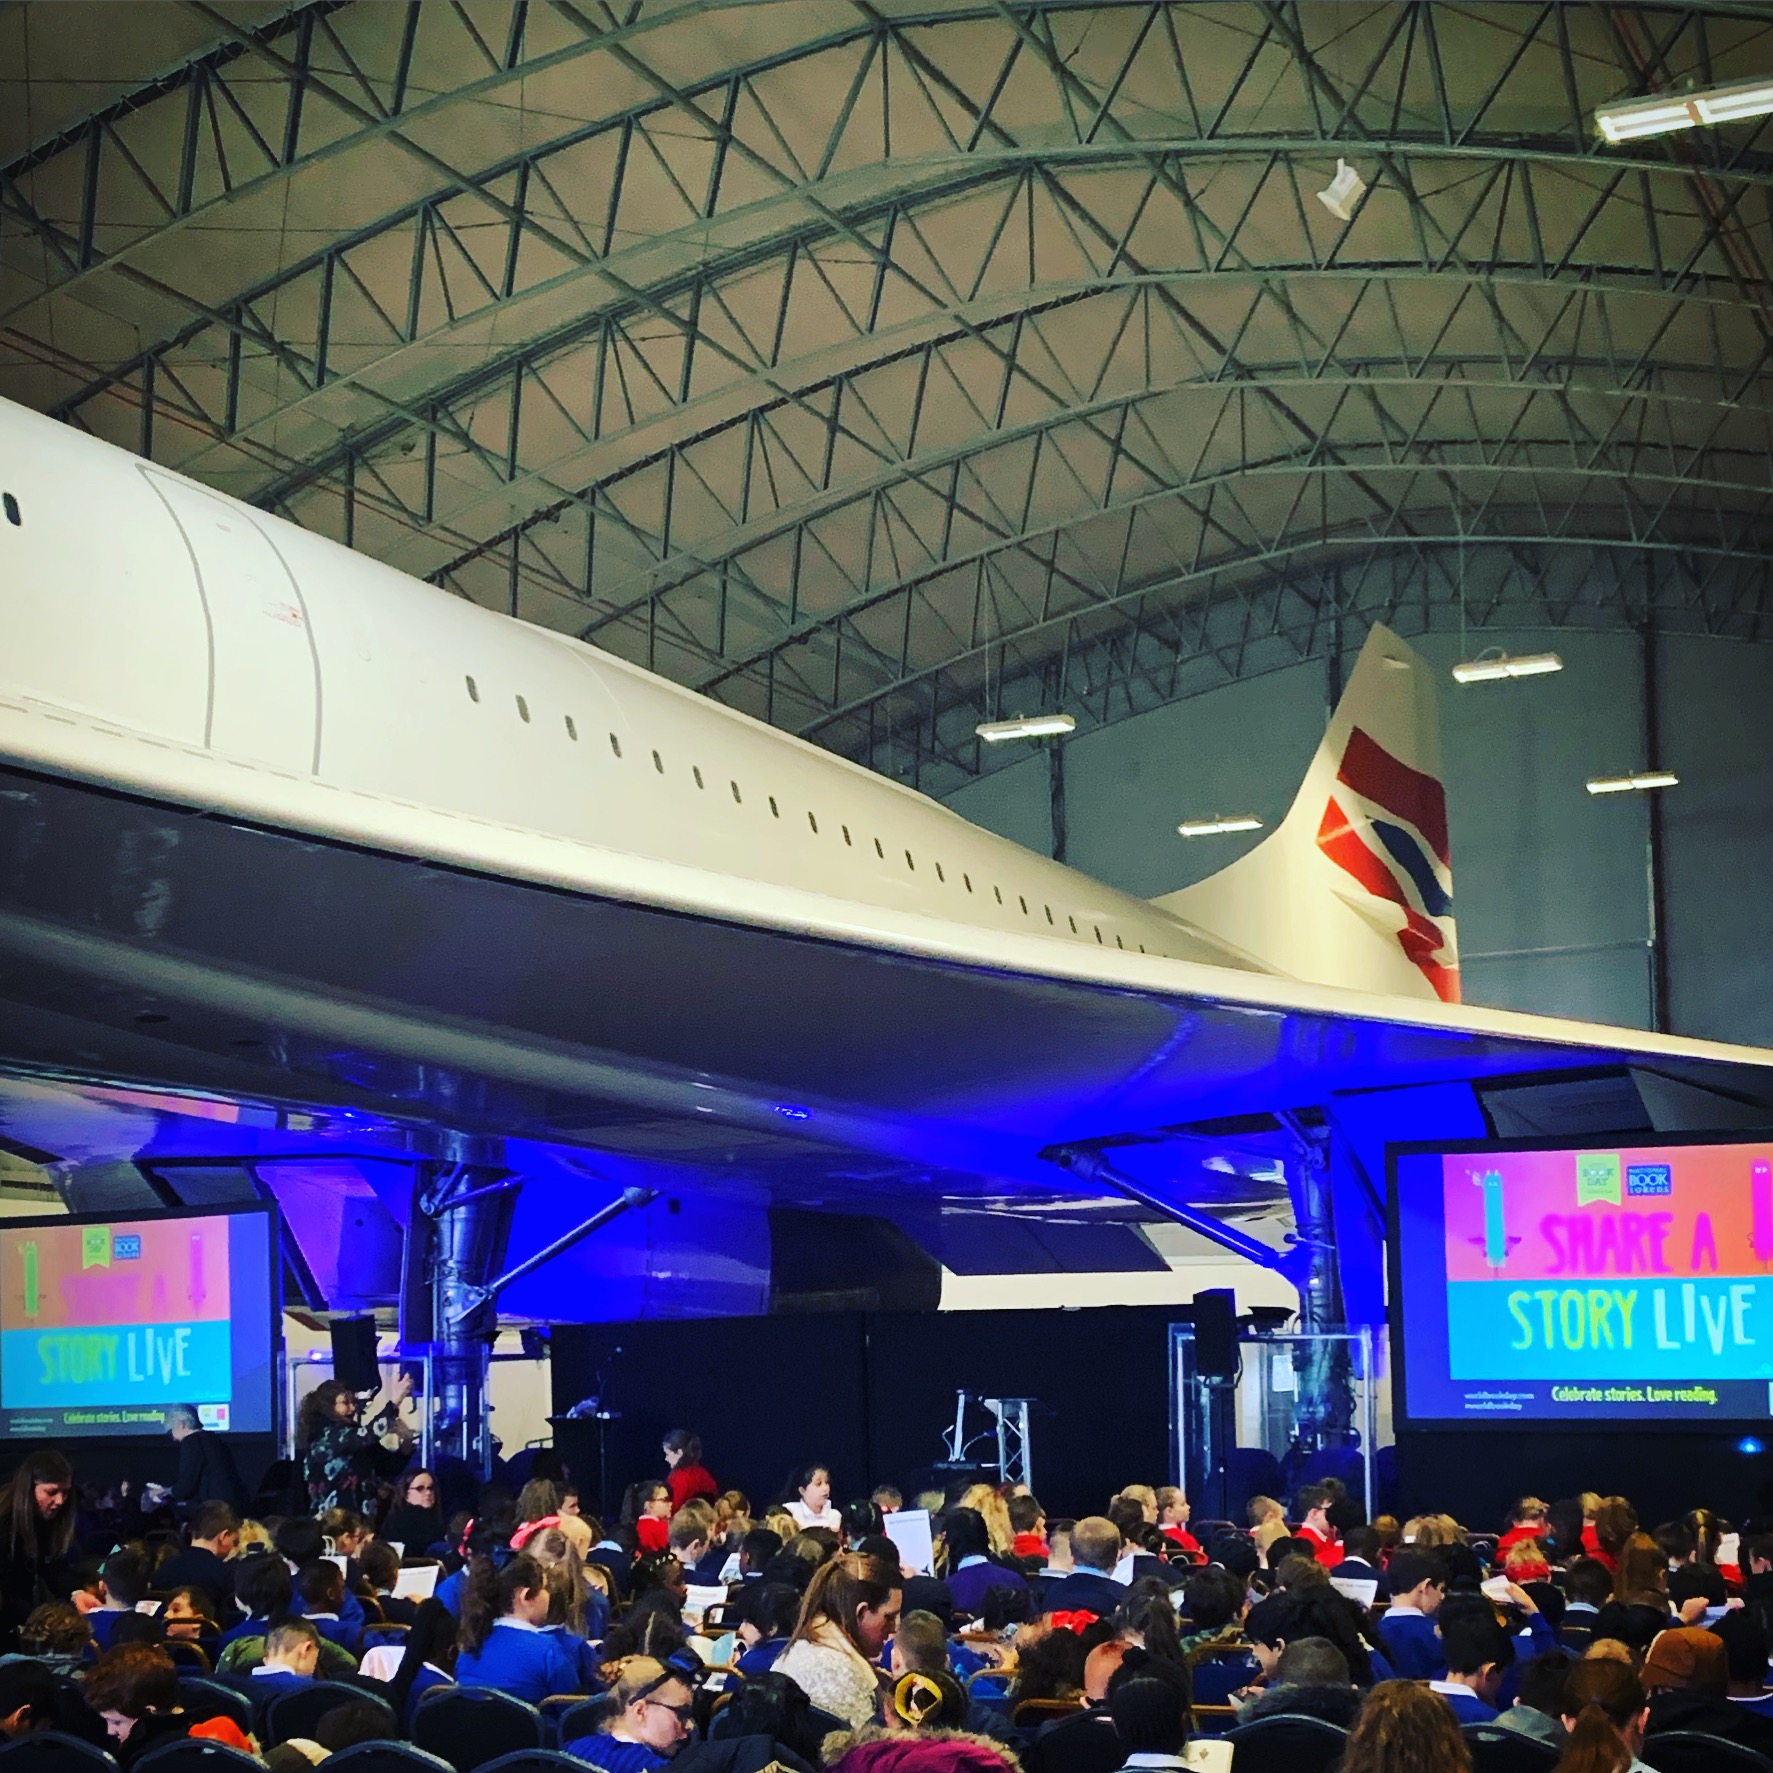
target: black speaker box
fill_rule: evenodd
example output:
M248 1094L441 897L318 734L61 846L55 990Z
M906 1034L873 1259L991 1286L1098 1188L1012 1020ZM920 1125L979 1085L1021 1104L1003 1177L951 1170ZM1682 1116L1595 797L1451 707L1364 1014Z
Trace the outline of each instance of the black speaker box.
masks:
M1198 1292L1193 1299L1195 1370L1198 1378L1235 1378L1239 1363L1235 1293L1227 1288Z
M330 1327L335 1379L354 1393L380 1391L381 1380L377 1355L377 1332L374 1318L369 1315L354 1318L333 1320Z

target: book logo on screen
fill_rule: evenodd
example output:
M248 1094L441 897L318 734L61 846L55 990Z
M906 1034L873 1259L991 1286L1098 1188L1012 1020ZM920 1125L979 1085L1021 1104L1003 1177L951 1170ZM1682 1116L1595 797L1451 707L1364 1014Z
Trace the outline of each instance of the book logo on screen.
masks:
M116 1261L128 1261L139 1260L142 1255L142 1240L139 1234L116 1234L112 1241L112 1259Z
M1625 1172L1626 1194L1631 1197L1668 1196L1672 1194L1672 1167L1666 1164L1642 1164L1627 1166Z
M1622 1205L1622 1159L1618 1153L1578 1153L1576 1162L1577 1206L1581 1207L1597 1202Z

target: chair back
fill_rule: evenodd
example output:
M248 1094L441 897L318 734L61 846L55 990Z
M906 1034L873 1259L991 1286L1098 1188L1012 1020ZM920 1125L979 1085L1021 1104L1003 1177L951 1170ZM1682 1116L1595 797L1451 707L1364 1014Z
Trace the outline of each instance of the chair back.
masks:
M597 1733L610 1712L610 1697L606 1694L583 1699L558 1714L559 1739L563 1744Z
M1233 1745L1232 1773L1327 1773L1340 1762L1347 1744L1347 1732L1326 1720L1303 1715L1275 1715L1255 1720L1229 1731L1224 1739Z
M1668 1731L1646 1736L1638 1757L1658 1773L1773 1773L1773 1763L1754 1751L1727 1739L1696 1731Z
M411 1735L414 1743L445 1759L457 1773L476 1773L494 1760L523 1748L541 1748L546 1740L544 1720L537 1707L491 1688L450 1686L433 1689L422 1697L416 1711Z
M254 1756L228 1745L200 1738L187 1738L167 1742L150 1751L134 1764L134 1769L145 1769L152 1773L242 1773L255 1769L262 1773L264 1763Z
M274 1746L296 1737L312 1738L321 1718L341 1705L367 1700L380 1706L386 1712L391 1727L398 1727L394 1711L385 1700L359 1687L340 1682L316 1681L309 1685L280 1694L271 1699L265 1712L267 1746Z
M207 1675L212 1672L212 1662L209 1652L201 1643L190 1640L166 1639L162 1647L167 1651L176 1668L189 1668L198 1673Z
M390 1741L374 1741L357 1744L328 1756L328 1764L338 1773L418 1773L452 1773L448 1762L409 1743Z
M101 1769L115 1773L116 1763L108 1753L86 1741L58 1731L44 1731L14 1739L0 1747L0 1766L7 1773L78 1773L82 1769Z
M225 1682L188 1674L181 1674L179 1681L180 1705L195 1723L218 1717L227 1717L245 1733L254 1729L253 1703L245 1693Z
M1011 1718L1012 1724L1018 1729L1039 1725L1049 1721L1074 1715L1087 1709L1082 1699L1031 1698L1022 1700L1015 1705Z
M586 1762L556 1750L527 1748L514 1751L486 1764L481 1773L583 1773Z
M1472 1758L1475 1773L1548 1773L1557 1766L1562 1757L1560 1748L1493 1723L1464 1725L1462 1732Z

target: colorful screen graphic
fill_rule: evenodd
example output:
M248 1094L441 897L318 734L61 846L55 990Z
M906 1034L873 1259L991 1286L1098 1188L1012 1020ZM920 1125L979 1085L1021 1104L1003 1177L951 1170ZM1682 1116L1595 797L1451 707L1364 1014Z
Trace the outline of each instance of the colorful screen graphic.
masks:
M1405 1412L1411 1420L1543 1419L1767 1419L1773 1415L1773 1142L1593 1148L1400 1152L1394 1157L1393 1293Z
M100 1221L73 1218L0 1224L0 1438L157 1433L168 1404L194 1404L206 1426L242 1432L270 1432L272 1425L271 1215L256 1212L156 1216Z

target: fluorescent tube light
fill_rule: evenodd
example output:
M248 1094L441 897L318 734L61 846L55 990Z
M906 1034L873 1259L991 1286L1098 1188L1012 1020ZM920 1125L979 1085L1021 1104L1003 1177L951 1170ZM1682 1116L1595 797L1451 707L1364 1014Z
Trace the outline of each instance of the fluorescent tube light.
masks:
M1603 138L1612 143L1633 141L1701 126L1710 126L1773 113L1773 80L1759 79L1683 94L1664 94L1600 107L1595 114L1596 126Z
M1460 684L1495 681L1554 673L1563 669L1561 657L1554 653L1513 656L1499 653L1461 662L1452 668L1452 677Z
M1701 121L1710 125L1773 113L1773 82L1764 79L1716 89L1696 95L1691 102Z
M976 736L987 743L996 743L1012 739L1057 736L1071 733L1077 724L1074 718L1062 712L981 723L975 727Z
M1592 795L1661 789L1678 785L1679 779L1675 772L1654 770L1613 777L1599 777L1588 780L1586 790Z
M1242 832L1260 829L1263 822L1255 815L1235 815L1229 816L1215 815L1209 819L1186 821L1177 826L1178 834L1186 838L1191 838Z

